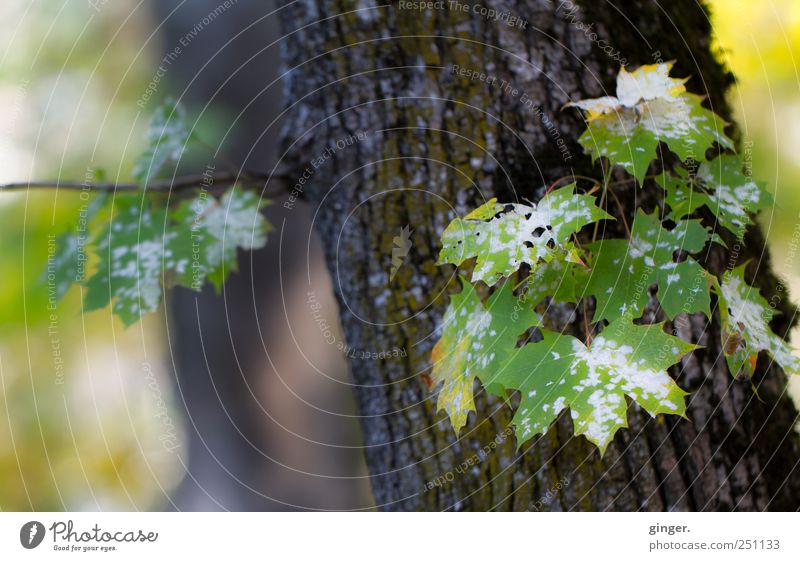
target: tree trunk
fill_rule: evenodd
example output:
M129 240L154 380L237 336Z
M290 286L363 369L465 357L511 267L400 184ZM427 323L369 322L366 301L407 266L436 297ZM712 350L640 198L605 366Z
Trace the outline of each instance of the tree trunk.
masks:
M174 362L176 403L186 422L186 440L178 450L187 474L169 502L177 510L249 510L350 509L369 505L368 489L357 476L363 473L357 436L349 415L355 410L347 390L344 359L324 342L305 336L302 349L287 343L289 331L304 333L304 319L315 330L312 318L306 317L305 292L294 296L295 277L304 277L308 270L322 269L320 252L315 244L307 255L308 212L296 212L292 222L281 224L279 200L264 211L276 229L266 247L251 254L240 254L240 271L230 275L220 296L208 285L200 294L179 287L167 293L170 357ZM220 6L220 0L153 0L164 54L181 47L180 57L166 66L172 95L188 106L190 115L209 104L222 131L231 126L219 151L225 155L212 163L222 172L230 160L235 168L268 169L277 149L277 125L268 126L279 116L282 102L279 84L266 88L279 74L278 44L266 47L278 38L277 21L268 15L275 9L271 1L239 2L218 15L194 40L186 41L187 34ZM322 380L309 362L309 356L327 364L326 378ZM206 163L187 162L187 172L203 169ZM320 412L341 411L336 417ZM300 317L289 325L285 317Z
M286 98L293 101L284 135L287 158L299 176L311 176L300 189L316 210L315 226L322 238L339 305L364 433L365 453L377 506L391 510L732 510L797 509L800 504L800 444L793 428L798 414L785 391L785 375L762 360L753 384L732 379L720 352L718 318L691 317L670 327L706 347L687 356L674 372L680 386L691 392L687 421L672 416L653 418L632 405L629 428L620 431L603 457L582 437L574 437L568 415L517 451L515 439L507 436L512 409L479 391L476 396L477 411L458 440L425 382L448 291L456 287L452 268L435 266L441 233L449 221L496 195L502 201L541 198L545 185L567 174L598 174L575 141L585 126L576 111L560 111L567 101L612 94L621 56L632 66L676 59L675 76L692 76L687 89L708 95L712 109L729 118L724 93L733 80L710 53L708 16L694 0L578 2L579 8L542 0L483 0L462 11L446 1L439 9L414 10L363 2L300 0L282 8ZM751 272L767 297L777 289L760 232L753 231L737 260L754 258ZM393 240L408 225L412 231L410 253L392 278ZM635 206L653 206L644 189L619 191L629 217ZM550 320L574 332L582 319L567 306ZM524 17L526 27L481 16L480 7ZM454 75L453 65L498 77L494 85ZM728 256L717 247L704 264L716 273L728 266ZM360 354L397 350L382 359ZM774 327L786 334L788 322ZM656 320L657 304L648 314Z

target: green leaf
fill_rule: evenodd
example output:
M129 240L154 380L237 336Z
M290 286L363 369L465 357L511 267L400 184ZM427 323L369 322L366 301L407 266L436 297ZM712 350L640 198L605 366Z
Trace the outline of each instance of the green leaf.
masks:
M520 204L498 204L494 198L462 219L458 218L450 223L442 235L442 248L439 258L439 264L447 263L458 265L473 257L477 258L471 281L476 282L481 280L491 285L517 271L523 263L527 263L533 272L542 261L547 262L555 259L580 260L570 237L586 225L611 216L595 205L595 196L574 194L574 183L545 195L537 205L531 206Z
M726 272L721 283L716 286L719 302L719 307L722 324L723 347L731 375L736 376L741 372L749 378L753 374L759 351L766 351L784 370L787 374L800 374L800 360L785 341L771 331L769 324L776 312L760 294L757 289L746 284L744 280L745 264L731 271Z
M763 184L759 184L743 173L743 163L739 157L731 155L723 155L709 162L703 162L699 168L696 180L701 190L693 190L685 172L677 177L665 175L661 182L665 190L665 198L672 211L670 217L676 220L693 213L698 207L705 206L712 211L721 225L736 235L739 240L743 240L747 225L753 224L749 214L757 214L759 210L769 207L773 202L773 198L765 189Z
M680 313L702 312L710 317L710 301L708 275L698 263L690 257L681 262L674 261L674 253L679 250L694 254L702 249L709 237L708 231L696 220L681 221L671 230L664 229L656 213L648 215L639 209L633 223L631 239L606 239L587 246L594 254L591 273L586 289L587 294L596 296L597 303L594 321L609 320L626 317L630 320L640 317L649 299L649 288L653 283L658 286L658 298L664 311L671 320Z
M77 222L75 227L59 235L53 242L54 250L49 253L47 263L39 279L40 283L48 285L48 289L52 289L56 300L61 300L66 294L72 285L83 282L87 273L88 263L88 251L93 243L92 230L98 215L105 208L108 201L108 191L100 191L88 202L84 202L79 209ZM102 170L95 170L95 176L102 181Z
M444 315L441 338L434 347L432 354L433 367L432 378L435 384L444 383L438 397L437 409L446 411L457 435L466 423L469 412L475 410L473 399L473 387L475 378L480 378L486 386L493 386L498 394L500 389L493 378L501 365L515 350L517 339L529 328L540 323L537 314L513 295L511 284L507 283L494 292L485 307L471 285L461 278L462 291L451 296L451 302Z
M704 190L695 190L690 186L693 182L686 170L679 168L672 173L663 172L655 180L664 190L665 203L669 206L670 212L667 218L676 222L682 218L691 215L699 208L709 203L710 197Z
M85 270L86 262L86 256L85 252L86 238L80 237L71 230L58 236L54 241L55 250L48 257L47 264L39 280L43 284L47 284L48 288L52 287L56 300L60 300L65 296L69 289L78 279L81 271Z
M96 251L100 259L96 273L85 283L88 289L84 301L85 312L101 308L113 302L112 309L128 327L143 315L159 308L163 288L177 283L198 291L207 279L219 287L229 273L237 269L237 248L254 249L263 246L270 227L259 211L261 203L256 193L233 187L219 200L203 193L191 202L180 205L177 210L171 212L165 207L153 206L139 196L117 198L117 211L104 233L98 238Z
M84 301L84 312L104 307L113 300L113 310L127 326L135 322L145 313L155 311L160 304L162 271L179 266L165 256L166 208L152 210L146 200L142 201L139 197L123 197L116 200L117 211L106 230L98 239L96 251L100 258L97 271L86 283L88 289Z
M562 303L576 303L582 288L581 280L585 283L585 278L580 278L580 273L576 270L580 265L557 259L543 263L528 277L525 292L525 300L533 307L539 304L548 296L552 296L552 301Z
M199 292L207 278L219 290L229 272L238 271L237 248L248 250L258 249L265 245L271 227L259 210L270 202L263 200L253 191L234 186L225 193L220 200L208 196L204 193L189 201L185 201L172 213L176 234L170 241L169 248L175 256L188 260L189 266L177 272L176 282Z
M652 415L663 413L685 415L685 394L665 371L684 355L697 347L665 333L661 324L635 325L625 319L620 319L607 326L588 349L579 339L544 330L541 342L526 345L505 364L496 379L505 386L520 389L521 401L513 420L519 446L537 434L544 433L563 410L569 407L576 435L583 434L603 453L618 429L627 426L627 395Z
M183 109L173 100L168 100L156 109L147 133L147 146L134 163L133 174L134 180L143 190L167 163L179 161L187 144L192 136L186 124Z
M569 104L586 111L587 128L578 141L595 160L601 156L622 167L642 184L650 163L656 157L658 144L663 141L683 162L689 159L702 160L706 149L716 142L726 148L732 148L732 143L724 134L725 123L711 111L702 107L702 97L686 92L683 81L669 78L670 64L645 65L632 73L621 70L617 85L617 96L583 100Z

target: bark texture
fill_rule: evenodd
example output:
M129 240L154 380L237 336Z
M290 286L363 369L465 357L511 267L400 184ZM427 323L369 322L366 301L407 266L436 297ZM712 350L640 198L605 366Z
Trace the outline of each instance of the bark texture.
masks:
M798 414L785 391L785 376L762 361L753 385L732 379L720 354L718 319L690 318L673 326L681 335L706 347L690 355L673 372L680 386L691 392L687 421L668 416L653 419L634 406L629 413L630 428L619 432L603 458L583 437L573 437L570 420L562 416L547 433L517 451L514 437L504 438L513 410L480 392L475 398L478 411L457 440L425 382L447 294L455 288L453 268L435 266L440 234L450 220L495 195L502 200L539 199L548 183L569 173L598 175L575 141L585 125L575 111L560 109L569 100L612 94L620 62L608 53L615 49L631 66L676 59L675 76L692 75L688 90L708 94L712 109L728 117L724 94L732 79L711 54L708 16L695 0L579 2L577 11L570 4L538 0L468 2L466 12L448 5L419 11L369 2L299 0L282 8L286 99L291 100L285 136L286 158L301 176L307 167L312 171L302 190L316 211L315 226L323 241L348 345L358 353L400 350L400 357L350 359L364 435L365 452L377 506L392 510L573 510L734 510L797 509L800 504L799 443L793 428ZM751 272L768 297L777 290L760 232L754 231L737 255L707 254L705 266L716 271L753 257ZM412 250L391 279L393 239L407 224L412 230ZM627 215L637 206L653 206L646 190L619 190ZM549 321L579 333L580 315L572 308L561 308ZM526 19L526 29L484 17L475 5ZM497 77L494 84L455 75L453 65ZM365 137L330 153L337 140L361 134ZM657 304L652 305L647 317L658 319ZM484 453L484 447L492 440L500 444ZM788 324L774 326L785 334Z

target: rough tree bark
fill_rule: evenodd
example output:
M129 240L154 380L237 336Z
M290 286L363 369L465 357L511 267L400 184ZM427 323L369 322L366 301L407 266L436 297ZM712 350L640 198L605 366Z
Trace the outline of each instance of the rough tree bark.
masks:
M456 213L462 214L496 194L501 200L539 199L545 185L567 173L597 173L575 142L584 126L580 116L561 107L569 100L612 93L619 62L601 48L609 44L634 67L659 60L676 60L675 76L692 75L689 91L707 94L714 111L730 116L723 96L733 79L712 56L705 8L694 0L578 2L579 10L545 0L467 2L468 12L451 8L416 11L374 2L304 0L289 3L282 11L286 98L298 103L291 108L285 134L287 160L294 165L298 175L336 141L365 131L366 137L337 152L316 168L302 190L317 211L315 224L324 244L348 345L358 351L405 350L408 357L351 360L376 505L387 510L528 510L564 476L570 481L542 508L551 510L736 510L797 509L800 504L800 444L793 427L798 414L785 391L785 376L762 360L754 384L758 388L759 401L750 383L732 380L719 350L719 325L696 316L673 327L706 347L686 357L673 373L682 387L691 392L688 419L652 418L633 406L630 411L630 428L619 432L603 458L583 437L572 437L571 421L563 416L543 437L532 440L517 453L513 437L485 456L478 451L508 428L512 410L484 394L476 395L477 411L459 440L442 414L435 411L435 395L425 386L431 351L449 291L454 290L453 269L435 266L439 234ZM750 271L767 296L777 291L764 241L757 230L750 233L737 262L753 258ZM406 224L412 228L412 252L391 281L392 240ZM517 15L529 21L525 30L475 14L473 4ZM518 91L454 76L452 64L497 76ZM624 207L630 216L635 207L654 203L642 191L621 190ZM731 258L721 250L706 256L706 267L718 272ZM552 320L560 326L576 330L581 318L569 310ZM466 470L455 468L477 453L480 461ZM787 320L774 326L782 334L789 328ZM564 138L568 151L559 148L558 137ZM656 320L656 305L647 313Z

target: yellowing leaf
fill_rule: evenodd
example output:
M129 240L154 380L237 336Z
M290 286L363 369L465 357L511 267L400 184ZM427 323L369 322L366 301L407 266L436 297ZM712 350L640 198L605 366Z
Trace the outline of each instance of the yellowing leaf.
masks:
M473 399L473 388L475 377L479 378L487 385L494 383L492 377L500 366L515 349L517 338L530 327L538 323L538 317L532 309L514 297L510 283L506 283L490 297L486 308L471 285L462 279L462 292L453 296L444 316L442 335L432 351L433 368L432 377L434 384L443 384L438 396L437 409L446 411L457 434L466 423L469 412L475 410Z
M787 374L800 374L800 360L785 341L771 331L769 324L775 312L757 290L744 282L744 265L725 273L722 283L717 286L722 327L723 346L730 373L735 376L741 373L748 377L752 376L759 351L767 351Z
M684 85L687 79L677 79L669 77L673 64L668 62L649 65L644 65L631 72L622 67L617 79L617 96L621 105L633 108L639 101L648 101L660 98L669 101L686 91Z
M629 73L623 66L617 76L617 96L607 96L568 103L567 107L577 107L587 112L587 120L591 121L603 115L615 112L623 108L634 108L642 101L651 101L659 98L673 101L675 97L685 92L684 83L688 80L670 78L669 73L672 67L672 63L660 63L651 65L644 65Z
M617 96L577 101L568 105L578 107L586 112L587 130L578 138L584 149L596 159L602 156L625 169L641 183L651 162L657 155L658 143L663 142L684 161L689 159L702 160L706 149L716 142L727 148L732 148L732 143L724 134L725 123L712 112L701 106L702 97L685 92L684 79L669 78L670 63L642 66L629 74L623 67L618 77Z

